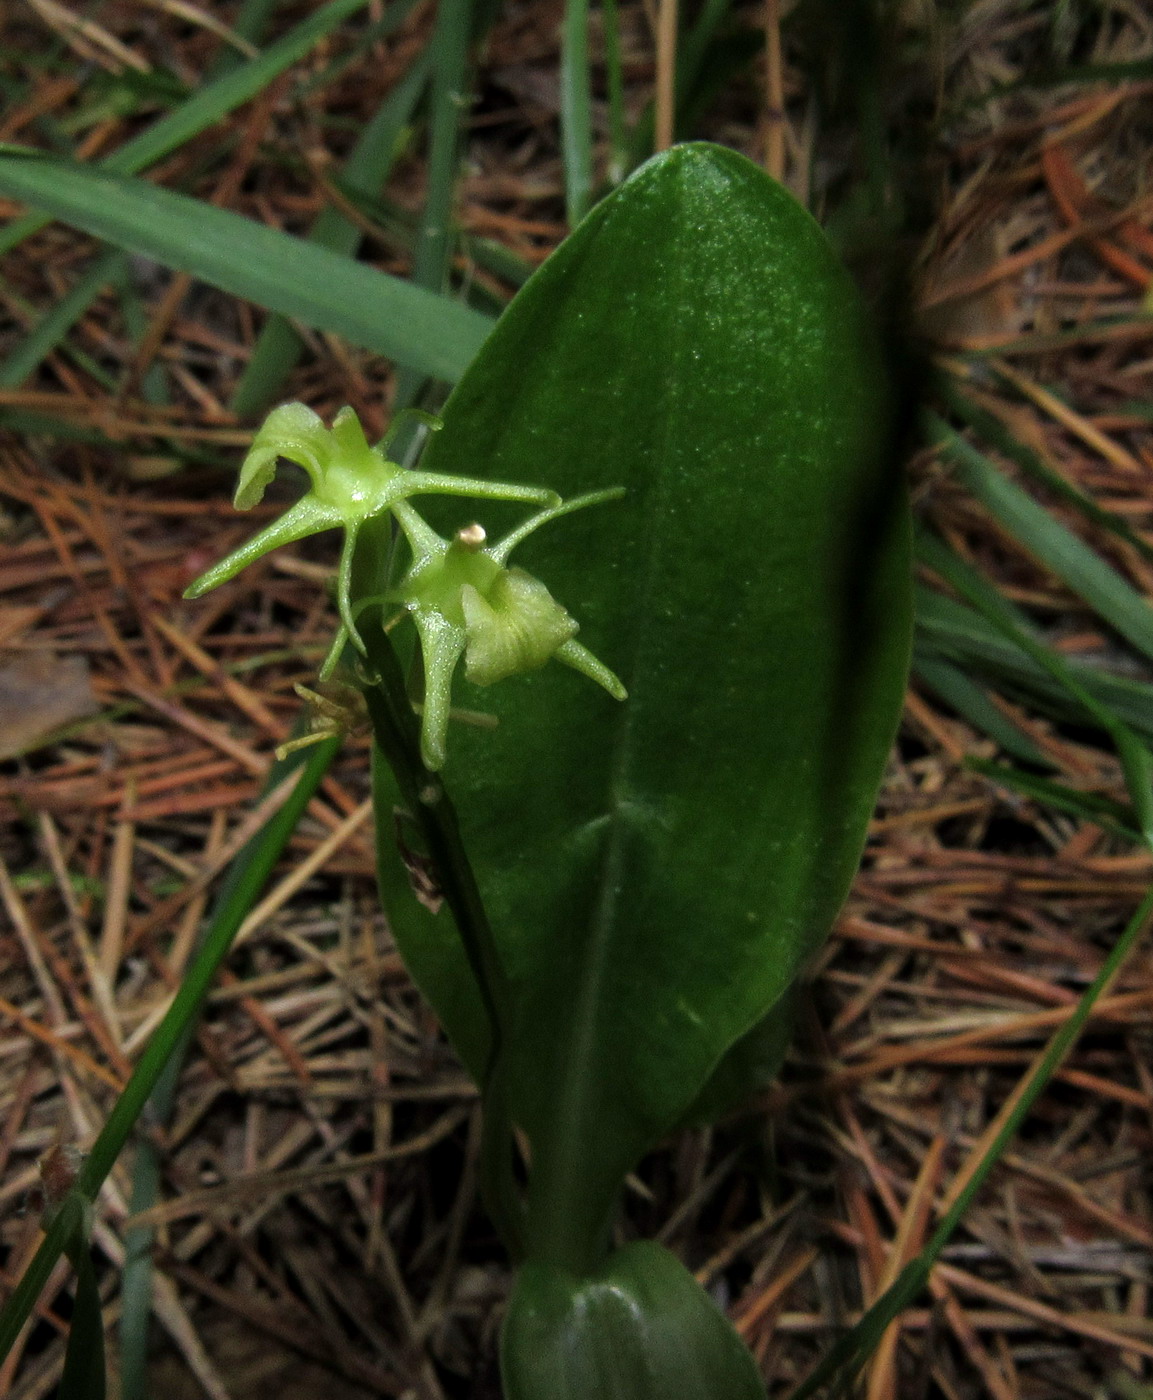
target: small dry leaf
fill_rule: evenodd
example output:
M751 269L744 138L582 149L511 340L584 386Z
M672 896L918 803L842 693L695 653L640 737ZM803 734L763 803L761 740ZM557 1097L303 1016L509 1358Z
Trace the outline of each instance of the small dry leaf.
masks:
M87 661L81 656L59 657L50 653L31 653L18 656L0 665L0 760L32 750L64 725L99 712L100 704L91 687Z

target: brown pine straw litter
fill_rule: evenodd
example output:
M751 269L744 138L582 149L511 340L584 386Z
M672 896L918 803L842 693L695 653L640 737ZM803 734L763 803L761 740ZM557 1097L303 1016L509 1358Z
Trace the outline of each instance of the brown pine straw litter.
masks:
M37 1217L23 1208L43 1153L91 1141L189 961L219 873L248 834L273 747L287 735L335 620L319 583L336 558L330 539L295 546L194 606L179 600L184 584L252 528L229 510L229 477L252 430L224 407L262 319L255 309L141 263L133 271L152 328L134 350L113 295L99 298L70 339L120 387L110 392L70 350L58 350L0 404L106 434L114 444L8 432L0 445L0 615L7 761L0 768L0 1226L9 1288L36 1247ZM349 740L211 996L184 1071L170 1128L149 1130L163 1151L153 1387L163 1395L496 1397L495 1342L510 1273L476 1199L477 1097L400 964L374 896L365 739ZM820 960L784 1080L732 1121L673 1139L643 1162L629 1190L626 1235L659 1236L699 1271L783 1395L915 1254L979 1153L984 1132L1067 1015L1151 880L1153 861L1095 827L1040 809L961 767L964 756L994 751L928 693L914 688L854 894ZM1139 310L1153 270L1149 81L1114 79L980 96L1065 57L1057 6L987 0L954 29L924 6L907 19L920 76L955 112L930 151L934 222L917 271L922 323L983 404L1061 473L1153 541L1153 322ZM934 1271L931 1292L886 1335L862 1386L869 1398L1147 1396L1153 1375L1150 1262L1153 1239L1153 952L1145 939ZM164 161L164 182L297 232L322 205L332 158L427 39L433 12L422 5L395 38L374 46L304 105L285 83ZM555 5L508 5L484 49L458 211L460 224L538 263L563 234ZM33 54L56 32L76 55L77 79L26 71L26 98L3 115L0 137L36 142L42 121L74 119L83 155L95 159L132 133L125 119L84 107L82 75L169 66L191 82L212 60L225 11L106 3L72 25L57 5L6 11L0 51ZM699 132L771 161L801 193L837 177L839 154L821 149L808 83L772 6L748 6L743 22L771 28L772 69L733 82ZM1001 533L933 456L914 462L915 499L953 546L1060 632L1066 652L1108 661L1117 651L1093 615ZM5 353L91 263L91 242L54 224L4 261ZM391 371L380 359L306 331L309 353L287 392L327 415L349 401L375 430L384 426ZM59 1376L68 1295L61 1268L0 1382L18 1400L47 1395ZM1120 796L1118 764L1091 739L1013 712L1069 783ZM110 1328L115 1326L131 1178L127 1154L103 1194L96 1237ZM1096 47L1075 60L1114 61L1153 55L1153 17L1139 4L1101 5ZM654 85L655 13L621 7L629 100L644 102ZM1153 571L1135 552L1056 509L1143 593L1153 595ZM415 211L423 188L419 148L402 159L388 193ZM404 251L372 225L367 257L404 273ZM157 365L168 381L169 407L155 406L141 387ZM307 74L346 45L336 36L298 70Z

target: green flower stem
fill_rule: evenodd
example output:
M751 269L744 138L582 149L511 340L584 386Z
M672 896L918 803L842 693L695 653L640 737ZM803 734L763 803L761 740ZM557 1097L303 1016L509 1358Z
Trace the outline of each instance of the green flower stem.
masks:
M491 1049L482 1087L484 1098L484 1127L481 1156L481 1183L485 1204L514 1260L522 1256L522 1207L512 1173L513 1139L500 1063L503 1030L509 1025L510 995L497 945L461 837L455 811L439 774L429 769L421 759L420 726L409 699L401 664L382 626L371 616L361 631L367 650L367 666L373 680L363 691L376 744L393 773L402 796L423 839L442 892L460 934L490 1024Z

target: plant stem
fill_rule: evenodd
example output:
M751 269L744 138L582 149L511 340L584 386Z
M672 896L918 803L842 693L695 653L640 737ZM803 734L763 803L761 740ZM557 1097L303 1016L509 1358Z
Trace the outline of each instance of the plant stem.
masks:
M455 810L439 775L426 768L420 756L419 726L409 698L400 662L381 624L378 610L362 614L361 633L373 682L364 691L375 740L395 779L423 840L441 890L455 922L490 1023L491 1047L483 1082L484 1122L481 1156L481 1187L487 1208L514 1260L521 1255L522 1209L512 1173L513 1138L500 1062L502 1035L509 1022L509 990L499 951L460 833Z

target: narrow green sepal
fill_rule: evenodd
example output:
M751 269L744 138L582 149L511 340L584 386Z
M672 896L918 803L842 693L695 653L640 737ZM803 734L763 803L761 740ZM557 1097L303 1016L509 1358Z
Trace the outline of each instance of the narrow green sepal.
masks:
M340 525L342 521L338 513L307 496L249 540L203 573L186 588L183 595L187 599L196 599L229 580L258 559L280 546L293 543L312 534Z

